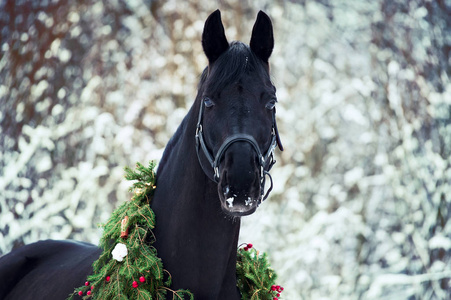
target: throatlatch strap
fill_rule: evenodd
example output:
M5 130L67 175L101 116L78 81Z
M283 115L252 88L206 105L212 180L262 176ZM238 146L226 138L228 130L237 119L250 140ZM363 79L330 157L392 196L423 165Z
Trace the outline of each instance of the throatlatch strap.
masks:
M266 200L273 188L273 182L272 177L268 171L264 171L264 173L261 185L261 193L262 197L260 201L260 203ZM269 177L270 181L270 186L268 190L265 195L265 193L264 190L266 178L266 174Z

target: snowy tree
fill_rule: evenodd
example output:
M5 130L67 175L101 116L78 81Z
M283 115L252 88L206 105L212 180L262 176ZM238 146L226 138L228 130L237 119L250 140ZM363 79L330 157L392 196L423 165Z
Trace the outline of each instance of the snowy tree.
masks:
M47 238L64 239L69 238L97 243L102 233L96 226L108 219L112 211L128 198L128 185L123 179L123 167L159 159L166 144L194 100L200 75L207 62L203 54L200 39L205 19L214 9L221 9L228 39L248 42L256 13L261 9L270 15L274 23L276 47L270 61L278 98L277 119L285 151L277 154L278 163L272 171L275 186L270 198L251 216L243 218L241 239L268 253L283 285L285 299L446 299L450 293L451 261L451 84L450 80L451 8L449 1L401 0L240 1L120 0L113 1L3 0L0 6L0 254L20 245Z

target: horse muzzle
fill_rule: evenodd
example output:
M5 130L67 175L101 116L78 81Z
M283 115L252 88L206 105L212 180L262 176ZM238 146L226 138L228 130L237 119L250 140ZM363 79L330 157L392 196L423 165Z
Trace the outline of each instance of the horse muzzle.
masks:
M221 165L218 186L218 192L222 208L224 212L232 216L238 217L253 214L261 201L261 185L260 166L258 163L258 159L254 150L249 143L243 142L236 142L229 146L224 156L224 159Z

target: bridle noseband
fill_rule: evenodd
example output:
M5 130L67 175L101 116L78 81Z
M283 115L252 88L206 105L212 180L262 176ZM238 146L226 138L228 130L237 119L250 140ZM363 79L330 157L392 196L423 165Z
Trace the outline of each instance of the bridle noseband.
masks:
M219 184L219 165L226 151L233 143L242 141L251 144L251 145L257 154L260 167L260 176L261 192L260 203L267 198L273 187L273 183L272 178L269 172L276 162L274 158L274 151L277 145L281 151L283 151L283 147L281 143L277 127L275 115L275 107L273 110L272 119L271 142L269 147L265 153L262 153L258 144L252 136L247 134L235 134L229 137L223 142L215 156L211 154L207 147L203 133L203 127L202 125L204 109L204 103L201 101L195 137L196 141L196 150L199 162L202 165L200 154L200 150L201 150L213 169L214 175L212 176L208 174L207 175L210 179ZM271 186L265 194L264 189L266 178L266 174L270 179Z

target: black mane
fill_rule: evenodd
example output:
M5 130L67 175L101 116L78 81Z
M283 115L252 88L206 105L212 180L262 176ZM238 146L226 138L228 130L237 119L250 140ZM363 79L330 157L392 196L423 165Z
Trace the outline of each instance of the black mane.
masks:
M263 61L255 55L248 45L238 41L234 41L230 45L226 52L225 52L214 62L214 66L205 68L201 76L201 79L199 85L199 90L204 91L204 87L208 85L208 93L213 95L224 89L227 86L235 82L237 82L245 75L251 74L262 78L268 85L272 85L269 74L268 69Z

